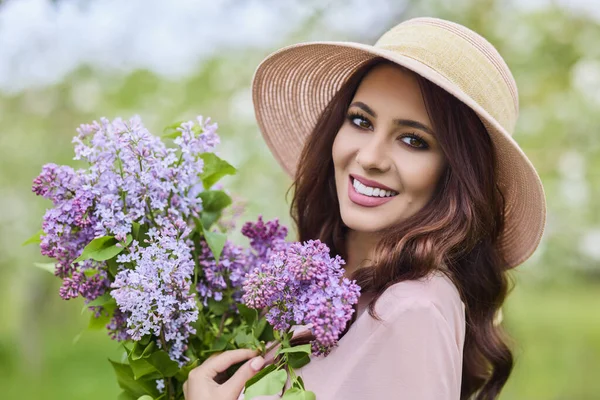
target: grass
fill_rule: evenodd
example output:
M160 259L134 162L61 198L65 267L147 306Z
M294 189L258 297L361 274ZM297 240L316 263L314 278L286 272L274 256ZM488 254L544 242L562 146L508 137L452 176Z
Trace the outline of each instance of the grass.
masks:
M600 392L600 380L597 375L600 370L600 318L598 318L600 307L600 285L596 282L582 282L578 284L543 286L519 284L507 300L504 315L507 328L518 344L515 354L517 359L515 368L501 399L579 400L597 399Z

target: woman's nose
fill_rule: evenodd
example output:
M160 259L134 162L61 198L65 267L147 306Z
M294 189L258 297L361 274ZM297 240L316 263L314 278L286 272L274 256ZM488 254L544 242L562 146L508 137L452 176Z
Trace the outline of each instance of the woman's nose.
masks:
M385 172L390 168L391 163L387 154L388 148L390 144L380 138L378 138L376 133L374 133L362 144L356 156L356 162L365 170L371 170L376 169Z

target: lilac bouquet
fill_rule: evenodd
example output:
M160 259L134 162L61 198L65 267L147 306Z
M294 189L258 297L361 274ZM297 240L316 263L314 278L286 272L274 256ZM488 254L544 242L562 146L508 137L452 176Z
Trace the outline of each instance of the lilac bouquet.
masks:
M276 363L267 367L246 384L245 398L250 399L255 396L279 393L290 376L291 386L284 394L285 399L308 399L315 398L314 393L305 390L304 383L294 372L294 368L300 368L310 361L309 355L327 355L336 344L339 337L344 330L354 311L353 305L357 303L360 293L360 288L355 282L343 277L344 260L340 256L331 257L329 247L317 240L310 240L304 243L285 243L277 233L279 229L276 221L264 225L260 219L258 224L246 224L243 229L244 234L252 239L251 245L259 250L256 256L258 261L247 275L243 286L244 294L242 302L251 309L263 310L264 317L274 332L275 344L280 346L276 353L277 359ZM314 338L308 345L293 346L290 344L293 334L290 329L294 325L304 325L309 328Z
M172 139L174 146L168 147L161 138L150 134L137 116L128 121L106 119L80 126L74 139L76 160L84 162L84 168L46 164L33 183L32 192L52 201L52 207L43 215L42 230L24 243L39 243L42 254L52 259L52 263L39 265L50 270L63 281L59 293L64 300L81 297L91 312L90 329L105 327L112 338L121 342L126 350L126 362L112 362L126 399L148 395L155 399L183 399L182 386L188 372L215 350L216 338L226 332L225 322L232 326L240 325L239 312L228 312L234 299L240 299L242 279L250 265L244 259L246 252L227 241L225 232L232 222L220 224L221 218L233 200L217 183L223 176L236 173L236 169L213 153L220 140L216 132L217 124L200 116L195 120L176 124L168 128L164 138Z
M215 352L238 348L252 348L267 352L269 344L278 346L276 363L267 367L247 384L246 398L269 393L278 385L280 392L289 374L293 387L286 392L286 398L312 398L292 370L309 362L309 354L326 355L335 344L351 315L359 293L358 285L342 277L343 260L338 257L330 258L328 247L317 241L286 243L287 229L276 221L246 223L241 231L250 241L249 247L237 246L226 238L240 212L218 182L223 176L234 174L237 170L214 153L218 145L217 124L200 116L195 120L169 126L162 138L151 134L143 125L140 118L107 120L81 125L73 139L76 161L83 162L81 169L47 163L33 183L32 192L53 202L42 220L42 229L24 243L39 243L42 255L49 257L52 262L37 265L49 270L63 281L58 294L65 300L81 298L91 313L89 329L105 329L110 337L124 345L124 358L118 361L111 360L124 399L183 400L183 385L190 371ZM315 339L306 346L291 346L293 324L308 325ZM172 146L167 146L162 139L172 140Z

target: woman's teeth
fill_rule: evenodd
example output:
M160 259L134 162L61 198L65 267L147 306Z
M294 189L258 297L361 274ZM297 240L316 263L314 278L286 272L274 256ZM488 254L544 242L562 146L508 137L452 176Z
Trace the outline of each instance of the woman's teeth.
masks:
M353 179L353 185L356 191L361 194L372 197L387 197L396 196L397 192L385 190L379 188L375 188L367 186L355 179Z

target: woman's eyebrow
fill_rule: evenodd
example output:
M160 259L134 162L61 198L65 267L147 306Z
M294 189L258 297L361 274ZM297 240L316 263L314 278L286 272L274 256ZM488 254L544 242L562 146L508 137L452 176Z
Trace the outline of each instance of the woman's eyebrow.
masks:
M433 130L426 125L420 122L414 120L406 119L394 119L393 122L396 125L403 127L410 127L414 128L419 129L435 137ZM377 114L369 106L362 102L356 101L351 104L350 107L355 106L361 109L372 116L373 118L377 118Z

